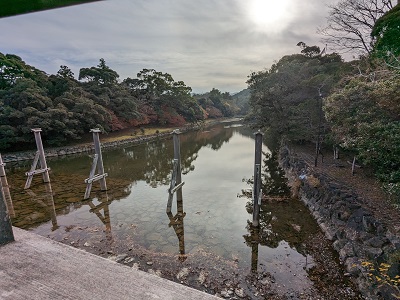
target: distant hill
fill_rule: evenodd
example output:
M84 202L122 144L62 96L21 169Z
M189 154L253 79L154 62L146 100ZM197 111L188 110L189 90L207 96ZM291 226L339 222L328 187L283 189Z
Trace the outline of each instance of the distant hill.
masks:
M231 96L236 106L238 106L240 109L240 114L247 114L247 113L249 109L249 102L251 94L250 90L249 89L245 89Z

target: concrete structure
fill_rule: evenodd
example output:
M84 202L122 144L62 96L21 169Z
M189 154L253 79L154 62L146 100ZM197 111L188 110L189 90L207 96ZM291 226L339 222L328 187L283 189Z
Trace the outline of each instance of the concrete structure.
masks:
M221 299L205 293L129 267L94 255L14 227L15 241L0 247L0 298L5 300L46 299L119 299L140 299L149 300L153 299L174 300Z

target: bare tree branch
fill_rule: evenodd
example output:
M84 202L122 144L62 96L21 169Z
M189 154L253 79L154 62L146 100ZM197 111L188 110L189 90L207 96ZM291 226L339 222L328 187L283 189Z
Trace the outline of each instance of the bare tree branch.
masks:
M329 6L331 10L327 20L327 24L325 27L318 29L319 34L324 35L323 42L330 45L333 50L340 52L350 52L361 55L370 53L372 49L372 40L370 35L373 27L378 18L393 7L391 0L342 0L335 5Z

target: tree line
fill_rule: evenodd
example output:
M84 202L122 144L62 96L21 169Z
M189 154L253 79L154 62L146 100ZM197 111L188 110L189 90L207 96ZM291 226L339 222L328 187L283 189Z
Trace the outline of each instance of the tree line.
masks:
M244 104L237 101L230 94L214 89L204 95L192 95L192 89L182 81L175 81L171 75L151 69L144 69L137 74L136 78L127 78L121 81L117 72L109 67L102 57L99 61L99 65L80 69L77 81L70 68L62 65L56 75L50 75L26 63L17 55L0 53L0 150L4 151L29 149L35 144L31 128L42 128L43 141L50 146L58 146L79 139L92 128L100 128L104 133L127 128L148 125L167 126L180 126L188 122L193 123L202 122L208 118L229 117L243 112Z
M400 203L400 34L400 5L393 6L390 1L341 0L332 10L324 33L329 37L324 41L332 43L327 47L351 51L357 49L359 55L357 59L346 63L337 52L327 53L327 48L321 49L317 46L309 46L303 42L299 42L300 53L282 57L268 69L251 73L247 82L251 92L249 121L274 135L298 142L312 142L316 144L316 158L322 143L326 146L338 146L354 153L359 161L373 169L377 177L382 181L385 188L397 203ZM344 34L348 39L343 39Z

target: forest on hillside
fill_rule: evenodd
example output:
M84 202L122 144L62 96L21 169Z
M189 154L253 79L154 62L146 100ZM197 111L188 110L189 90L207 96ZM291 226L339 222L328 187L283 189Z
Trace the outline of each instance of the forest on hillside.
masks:
M137 74L136 78L126 78L120 82L118 73L107 65L104 59L100 59L99 65L80 69L77 81L71 69L62 65L56 75L50 75L26 63L17 55L0 53L0 151L25 150L35 144L31 128L42 128L43 141L46 145L57 146L79 139L92 128L100 128L104 133L122 129L147 125L166 126L180 126L186 123L198 123L210 118L228 117L246 113L247 101L239 100L228 93L213 89L207 93L199 95L192 95L192 89L182 81L175 81L170 74L159 72L153 69L144 69Z
M321 49L317 46L310 46L302 42L298 43L300 53L284 56L269 68L249 75L248 84L251 94L249 120L256 127L262 128L269 133L296 142L311 142L316 144L316 157L322 147L331 151L332 147L339 147L354 154L358 162L371 167L395 202L400 203L400 12L400 3L393 7L389 1L342 0L332 8L325 31L328 45L342 51L358 51L360 58L346 63L338 53Z

